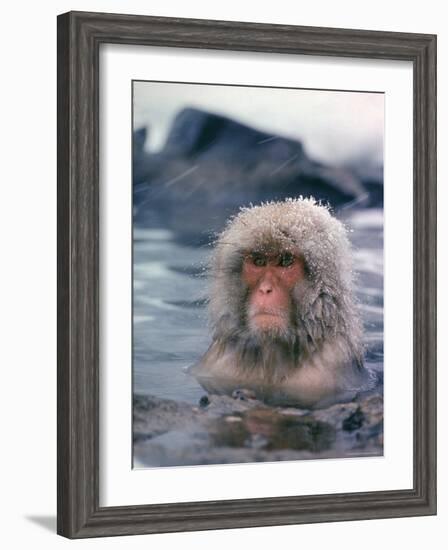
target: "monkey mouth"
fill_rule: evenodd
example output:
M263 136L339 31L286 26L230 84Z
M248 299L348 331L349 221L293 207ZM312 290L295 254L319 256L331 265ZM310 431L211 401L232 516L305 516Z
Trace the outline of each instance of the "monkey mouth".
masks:
M250 312L250 317L253 318L259 316L268 316L284 318L285 317L284 312L277 309L271 308L264 308L260 309L257 309Z
M257 317L263 316L278 318L284 318L282 317L284 316L277 312L267 311L258 311L256 312L251 314L251 318L253 319Z
M249 324L257 333L258 331L267 332L276 331L285 329L287 325L287 318L284 312L274 309L268 309L264 308L262 309L257 309L250 312L249 319Z

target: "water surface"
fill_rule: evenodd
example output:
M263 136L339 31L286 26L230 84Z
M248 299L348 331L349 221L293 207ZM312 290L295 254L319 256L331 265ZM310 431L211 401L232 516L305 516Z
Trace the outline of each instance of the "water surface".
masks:
M185 368L197 361L206 350L210 342L210 338L205 307L205 286L204 267L210 250L208 246L190 247L179 244L170 231L159 229L146 229L135 227L134 232L134 271L133 378L134 392L196 404L205 392L193 377L184 372ZM367 209L348 212L343 212L339 215L351 229L350 237L354 250L354 266L357 274L356 291L364 324L366 349L365 362L367 367L376 371L381 382L383 369L383 222L382 209ZM382 393L382 386L380 382L377 391Z

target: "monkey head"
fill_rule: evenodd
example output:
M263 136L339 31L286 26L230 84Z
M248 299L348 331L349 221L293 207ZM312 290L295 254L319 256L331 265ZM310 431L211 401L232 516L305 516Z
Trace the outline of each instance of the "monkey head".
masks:
M307 356L319 350L325 342L333 339L345 345L348 354L362 359L362 329L354 302L350 244L345 226L331 214L328 208L309 198L299 198L244 208L234 217L230 219L224 231L218 236L210 263L209 311L215 339L256 343L261 346L275 343L292 346L300 356Z

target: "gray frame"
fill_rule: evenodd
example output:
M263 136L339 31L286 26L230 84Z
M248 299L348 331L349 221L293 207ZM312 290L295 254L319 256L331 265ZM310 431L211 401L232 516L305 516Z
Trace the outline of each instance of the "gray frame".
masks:
M253 23L72 12L58 16L58 513L57 532L71 538L199 530L426 515L436 514L436 36L431 35L258 24ZM152 505L99 507L99 388L98 377L99 355L99 247L98 120L99 48L102 43L111 43L353 57L357 58L406 60L413 62L414 84L414 364L414 489L359 493L284 497Z

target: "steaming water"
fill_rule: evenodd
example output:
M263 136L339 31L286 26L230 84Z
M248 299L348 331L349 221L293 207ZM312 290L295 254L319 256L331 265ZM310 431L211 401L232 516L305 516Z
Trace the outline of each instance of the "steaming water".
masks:
M206 281L203 275L203 267L210 251L208 247L193 248L183 246L175 242L172 234L168 230L135 228L134 233L134 274L133 377L134 391L195 404L205 392L192 376L185 373L183 369L198 360L208 347L210 340L204 303ZM350 236L354 249L354 263L357 274L357 292L364 324L366 349L365 364L382 375L383 365L383 219L382 210L357 210L344 216L344 221L352 230Z

